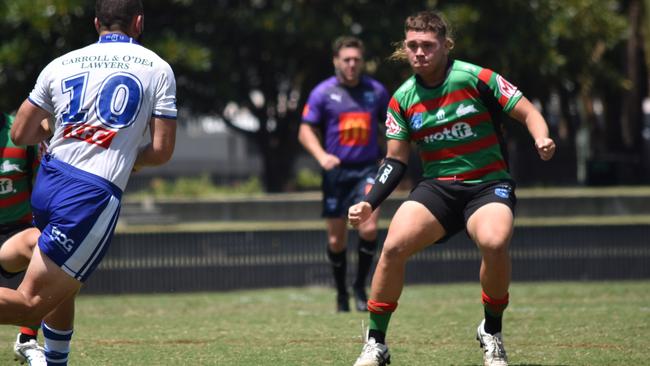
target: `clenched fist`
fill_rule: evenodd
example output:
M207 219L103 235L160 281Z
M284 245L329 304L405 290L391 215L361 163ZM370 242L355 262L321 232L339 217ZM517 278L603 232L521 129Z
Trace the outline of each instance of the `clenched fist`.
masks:
M348 218L349 222L353 227L357 227L364 222L370 217L372 213L372 207L368 202L362 201L350 207L348 211Z
M554 142L551 138L539 138L535 140L535 146L541 159L545 161L549 160L553 157L555 150L556 146Z

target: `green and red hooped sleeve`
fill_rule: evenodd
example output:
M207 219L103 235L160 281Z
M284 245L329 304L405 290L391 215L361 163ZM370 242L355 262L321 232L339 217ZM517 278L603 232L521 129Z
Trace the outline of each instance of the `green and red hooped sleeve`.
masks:
M478 78L489 87L501 107L505 113L509 113L514 107L523 95L519 89L514 85L497 73L489 69L484 68L478 73Z

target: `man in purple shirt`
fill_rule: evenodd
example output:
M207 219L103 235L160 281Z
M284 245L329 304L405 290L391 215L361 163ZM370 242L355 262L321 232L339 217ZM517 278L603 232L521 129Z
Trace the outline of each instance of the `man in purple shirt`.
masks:
M378 127L384 120L390 95L378 81L361 74L364 66L364 45L357 37L344 36L337 38L333 44L333 60L335 75L323 81L313 89L304 108L298 139L305 148L319 163L323 170L323 215L327 222L328 246L327 253L332 266L337 292L337 311L349 312L349 298L346 282L347 263L346 258L347 237L346 214L348 208L362 199L373 184L377 171L377 162L381 155L378 140ZM377 246L377 225L378 213L376 210L371 219L359 226L358 263L357 277L353 285L356 309L360 311L367 311L365 284Z

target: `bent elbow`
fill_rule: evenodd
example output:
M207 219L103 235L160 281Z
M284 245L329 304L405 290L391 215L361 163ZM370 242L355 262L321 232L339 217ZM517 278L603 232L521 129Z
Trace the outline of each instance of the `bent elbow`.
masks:
M166 163L170 161L173 155L173 152L168 152L170 153L166 153L160 157L159 161L159 165L165 164Z
M12 129L10 133L10 137L13 144L18 145L26 145L29 143L28 142L25 136L21 133L13 129Z
M172 146L171 148L167 148L156 151L154 164L157 165L161 165L167 163L172 158L174 149Z

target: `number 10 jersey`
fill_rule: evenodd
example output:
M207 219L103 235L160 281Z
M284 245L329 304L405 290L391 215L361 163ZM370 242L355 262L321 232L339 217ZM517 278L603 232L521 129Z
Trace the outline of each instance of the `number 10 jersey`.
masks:
M56 159L82 170L101 177L113 183L124 190L140 147L147 139L146 135L151 117L176 119L176 85L173 72L169 64L153 52L141 46L134 39L122 34L111 33L101 36L98 42L66 54L52 61L41 73L29 98L30 102L54 115L55 119L54 133L47 152Z

